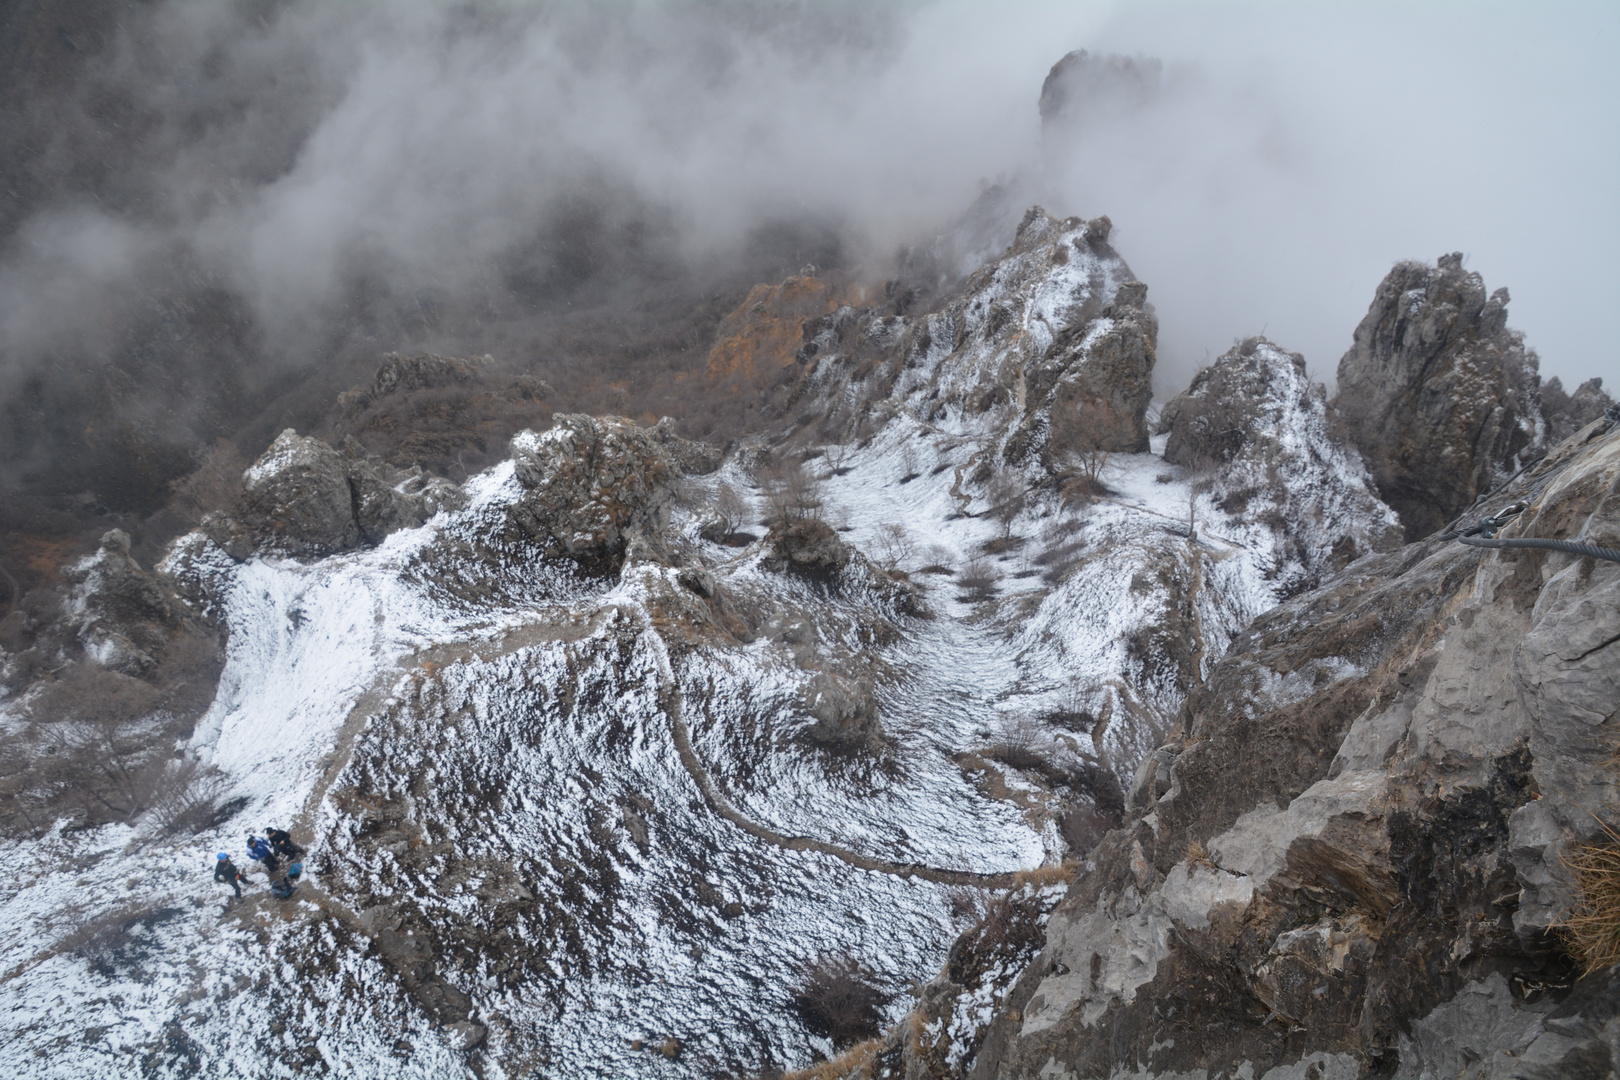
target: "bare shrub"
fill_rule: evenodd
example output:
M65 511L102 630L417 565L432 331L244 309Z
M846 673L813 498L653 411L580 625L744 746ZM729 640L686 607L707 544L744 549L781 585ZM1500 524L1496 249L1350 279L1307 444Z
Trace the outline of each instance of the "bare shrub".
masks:
M983 556L973 556L957 575L957 582L964 589L959 598L965 602L975 603L990 600L996 595L998 584L1002 577L1001 571Z
M172 907L124 907L82 921L74 931L57 943L56 950L84 959L91 970L106 979L131 976L142 982L151 957L162 948L156 937L156 928L184 915L183 909Z
M1007 472L1000 472L993 476L987 488L986 497L990 505L987 512L996 519L1001 526L1001 540L1010 539L1013 523L1024 508L1027 491L1017 475Z
M745 523L749 514L749 507L741 495L729 483L721 482L717 488L713 508L715 514L727 536L734 535Z
M883 1009L894 996L881 988L878 975L848 953L825 955L805 967L799 984L793 992L794 1008L809 1030L818 1035L831 1039L835 1046L848 1046L876 1036L880 1030Z
M1079 438L1060 456L1056 472L1061 500L1068 506L1086 505L1098 498L1112 494L1105 478L1112 463L1109 453L1098 446L1095 437Z
M173 759L166 763L151 799L153 814L165 835L196 834L213 826L220 812L220 802L229 786L228 777L215 767L203 765L194 759Z
M906 562L910 560L914 552L914 545L904 526L896 521L882 525L878 530L875 544L879 565L884 569L891 572L897 570Z
M234 442L221 437L199 455L196 470L170 484L171 507L187 525L194 525L209 513L233 506L242 491L242 475L249 465Z
M772 526L805 520L819 520L824 503L821 483L798 460L790 458L761 471L759 479L767 501L768 521Z
M1020 715L1004 728L1003 740L994 751L994 756L1009 767L1026 771L1040 769L1046 762L1037 749L1044 733L1038 720L1028 715Z

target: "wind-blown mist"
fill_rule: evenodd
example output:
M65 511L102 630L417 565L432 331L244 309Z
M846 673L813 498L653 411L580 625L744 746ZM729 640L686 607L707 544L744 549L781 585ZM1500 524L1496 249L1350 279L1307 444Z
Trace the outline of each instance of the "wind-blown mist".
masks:
M45 413L52 379L130 383L148 424L209 435L270 379L318 365L343 346L380 352L426 342L471 353L517 345L487 329L547 307L634 302L649 289L682 289L744 263L774 231L833 238L814 248L881 276L898 245L938 230L995 180L1059 213L1112 216L1117 246L1149 286L1163 326L1160 392L1175 392L1203 359L1262 329L1329 377L1376 285L1393 261L1464 249L1491 286L1511 286L1513 321L1542 353L1543 371L1571 382L1614 368L1605 322L1620 276L1606 254L1620 239L1620 95L1609 57L1620 23L1612 8L1461 9L957 4L241 4L196 0L78 19L53 37L27 11L10 19L13 51L37 77L5 119L10 202L0 209L0 383L16 418ZM1080 109L1078 122L1042 130L1036 101L1052 62L1077 47L1162 60L1157 86L1138 99ZM154 384L140 357L178 355Z

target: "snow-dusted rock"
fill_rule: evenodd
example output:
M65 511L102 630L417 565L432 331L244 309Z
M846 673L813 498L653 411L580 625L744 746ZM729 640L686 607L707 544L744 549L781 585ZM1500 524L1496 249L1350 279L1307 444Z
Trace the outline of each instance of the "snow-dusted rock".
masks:
M66 612L90 660L128 675L142 675L151 669L173 635L194 618L166 576L145 571L130 555L130 536L117 528L103 535L97 552L63 568L63 575L69 584Z
M1537 360L1517 332L1507 328L1507 289L1487 294L1480 274L1463 270L1461 253L1442 256L1433 268L1414 262L1399 262L1380 285L1366 315L1356 329L1352 348L1339 360L1336 407L1376 481L1380 494L1399 514L1409 540L1432 533L1545 448L1545 431L1537 394Z
M568 557L586 564L615 564L632 538L659 533L667 526L681 468L651 433L622 417L595 418L581 414L558 414L553 427L539 434L526 430L513 438L511 450L514 474L525 495L510 511L512 520L551 557Z
M1579 901L1561 853L1603 838L1600 822L1620 797L1609 738L1620 715L1618 566L1542 551L1480 552L1448 541L1370 557L1257 620L1189 697L1178 733L1144 768L1127 824L1102 842L1088 871L1053 914L1045 949L1007 997L973 1063L973 1077L1115 1077L1121 1060L1145 1076L1215 1075L1604 1076L1620 1061L1611 972L1573 983L1572 965L1552 927ZM1515 535L1616 537L1620 513L1609 493L1620 479L1620 433L1595 430L1530 469L1480 512L1521 500L1530 505L1508 531ZM1195 421L1186 401L1171 425Z
M1333 438L1324 388L1308 378L1303 358L1259 337L1247 339L1198 373L1187 390L1166 404L1160 417L1160 430L1167 433L1164 460L1191 469L1208 488L1216 505L1247 520L1271 523L1277 575L1288 589L1312 584L1324 567L1341 568L1363 554L1391 549L1400 542L1400 529L1390 509L1380 501L1357 450Z
M374 545L399 529L416 527L440 510L460 505L460 493L454 484L416 468L408 472L387 465L350 437L340 452L323 441L286 428L244 476L242 494L235 508L204 522L203 530L216 545L240 561L257 551L315 559L362 545Z
M766 564L774 569L794 571L809 577L829 580L837 575L849 563L850 553L831 526L819 519L807 518L774 524L766 539L771 549Z

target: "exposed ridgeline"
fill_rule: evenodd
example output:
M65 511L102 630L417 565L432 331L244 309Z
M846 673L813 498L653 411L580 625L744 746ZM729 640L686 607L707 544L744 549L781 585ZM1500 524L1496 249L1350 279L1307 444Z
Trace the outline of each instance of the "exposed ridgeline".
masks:
M1434 539L1359 561L1313 590L1258 618L1188 698L1173 738L1144 762L1129 790L1127 822L1094 850L1086 871L1051 916L1043 949L997 1006L988 1031L971 1018L984 995L926 1006L907 1035L895 1034L877 1076L961 1075L980 1078L1257 1077L1611 1077L1620 1061L1620 972L1607 957L1585 978L1558 926L1573 913L1600 914L1612 941L1620 911L1581 898L1571 866L1590 843L1614 853L1620 786L1614 759L1620 710L1620 565L1541 550L1486 551ZM1504 533L1620 547L1620 424L1595 420L1475 510L1482 517L1517 501L1529 504Z
M1469 507L1476 499L1546 449L1535 352L1525 349L1521 334L1506 327L1508 292L1504 287L1488 295L1480 274L1463 270L1461 254L1442 255L1434 269L1413 261L1398 263L1380 285L1366 316L1355 330L1353 346L1339 362L1336 406L1385 499L1399 514L1409 541L1429 535Z
M341 403L340 446L288 432L276 438L218 510L173 545L158 582L229 628L226 667L212 704L180 747L216 785L185 828L129 812L116 825L68 832L39 820L27 838L0 847L0 875L19 884L0 907L20 932L0 946L1 988L29 1067L116 1074L135 1044L156 1076L233 1060L251 1075L335 1057L376 1075L749 1075L835 1051L795 1008L795 987L813 965L851 955L897 990L939 973L958 932L986 914L963 887L1016 895L1020 913L994 964L956 965L934 999L976 1016L1023 970L1068 873L1125 811L1124 790L1214 663L1256 617L1358 555L1386 547L1394 520L1355 454L1332 441L1324 397L1294 356L1258 338L1224 356L1166 417L1178 464L1154 454L1145 416L1156 326L1142 286L1107 243L1107 221L1058 220L1033 210L1010 248L921 315L854 305L802 276L738 308L709 355L737 358L744 376L786 371L787 437L716 451L659 425L566 413L512 437L503 460L455 485L421 466L478 449L435 426L431 445L410 441L406 418L430 407L435 422L494 401L500 422L539 406L543 387L497 382L472 361L393 358ZM206 878L150 872L236 845L242 826L269 821L307 830L310 906L249 898L221 923ZM118 659L81 645L73 655L40 652L0 704L0 718L20 717L32 675ZM112 958L77 944L90 927L137 936ZM142 890L78 891L89 863ZM212 994L206 1013L193 1008L199 978Z

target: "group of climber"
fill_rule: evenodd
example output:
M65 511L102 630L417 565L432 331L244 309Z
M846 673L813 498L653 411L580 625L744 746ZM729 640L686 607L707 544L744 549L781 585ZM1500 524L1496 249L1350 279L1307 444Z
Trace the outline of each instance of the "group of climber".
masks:
M263 837L248 833L246 844L247 852L250 859L261 864L271 878L270 891L279 899L286 899L292 896L302 875L302 863L298 861L304 850L295 844L286 830L267 828ZM227 852L217 852L214 879L233 888L236 897L242 897L241 882L247 880L230 858ZM278 880L275 876L280 870L283 859L290 865Z

